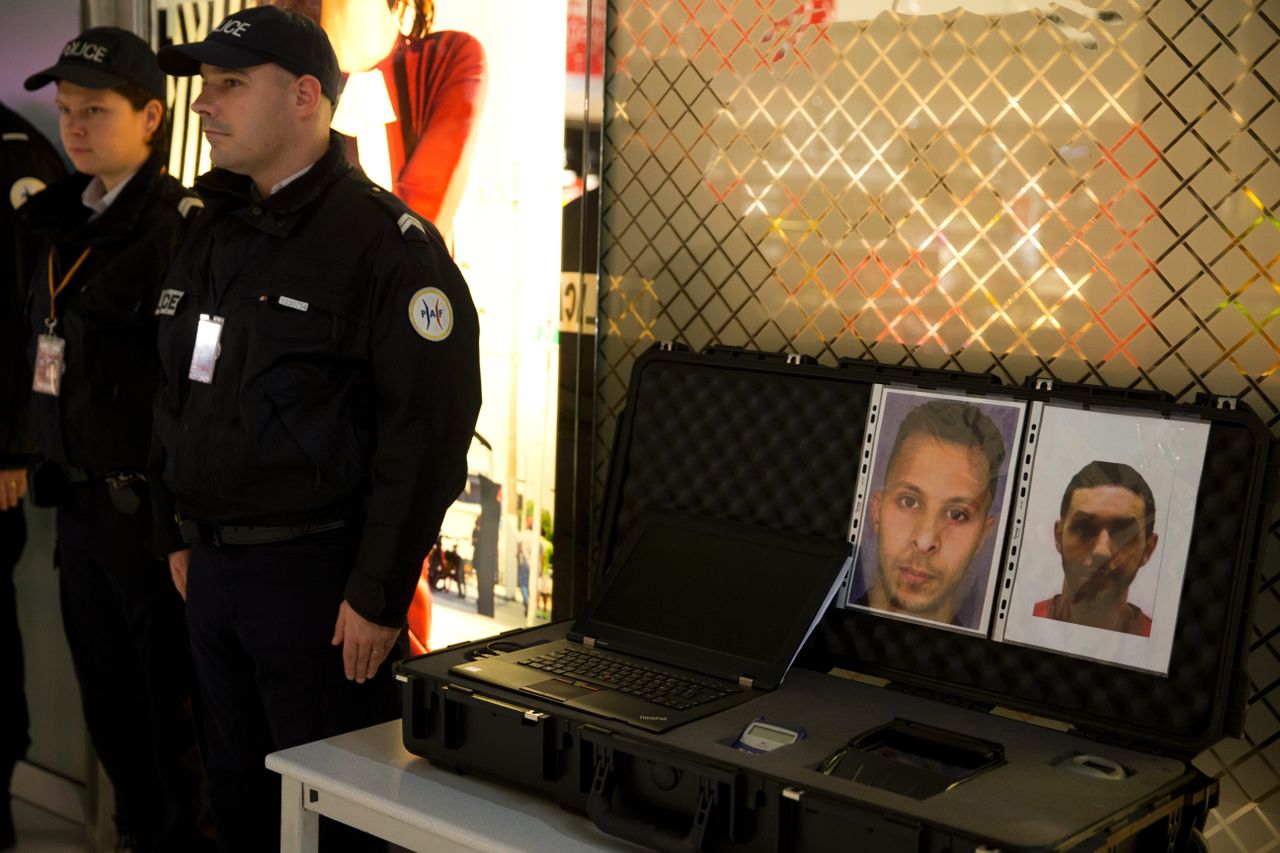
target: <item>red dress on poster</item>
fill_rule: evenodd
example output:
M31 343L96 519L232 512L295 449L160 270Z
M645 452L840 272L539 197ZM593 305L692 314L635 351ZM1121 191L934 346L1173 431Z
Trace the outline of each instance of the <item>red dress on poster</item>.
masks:
M391 54L376 66L383 78L396 120L386 125L387 144L394 194L447 235L467 177L475 125L483 99L485 79L485 55L479 41L465 32L440 30L420 39L400 38ZM349 144L348 157L358 163L354 140Z

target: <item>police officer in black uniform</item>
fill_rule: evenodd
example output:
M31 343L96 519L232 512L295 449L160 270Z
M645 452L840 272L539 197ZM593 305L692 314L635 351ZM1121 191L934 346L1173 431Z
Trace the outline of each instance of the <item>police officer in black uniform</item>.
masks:
M279 837L279 780L262 766L266 753L395 718L399 709L390 662L400 653L407 608L446 509L466 485L466 454L480 405L478 318L466 284L434 228L347 163L342 138L328 131L340 81L336 58L324 32L308 18L273 6L259 6L230 15L203 42L161 49L161 66L170 73L203 77L202 93L195 103L216 168L196 181L207 206L165 283L159 337L165 380L156 404L157 463L173 496L181 534L192 550L171 552L174 581L185 590L193 654L207 713L208 765L218 842L228 851L270 849ZM355 850L361 842L345 838L328 849ZM321 825L323 845L343 828Z
M14 766L25 754L29 741L21 640L18 627L13 573L25 544L26 532L21 503L27 488L26 468L31 451L26 420L30 378L26 365L26 321L24 311L28 280L36 255L35 241L16 229L16 212L30 197L65 175L65 169L52 145L30 123L0 103L0 686L0 820L0 850L9 849L16 842L8 792Z
M123 849L187 851L210 845L201 829L204 795L192 706L193 684L181 599L172 587L166 565L151 554L148 486L143 477L150 449L152 405L159 378L155 309L162 279L199 200L165 174L164 109L166 81L149 46L136 35L114 27L90 28L65 46L57 64L26 79L27 90L55 83L62 143L77 172L29 200L18 213L24 226L45 239L30 285L31 423L42 460L32 474L31 493L36 503L57 506L57 548L63 619L91 739L115 791L117 827Z

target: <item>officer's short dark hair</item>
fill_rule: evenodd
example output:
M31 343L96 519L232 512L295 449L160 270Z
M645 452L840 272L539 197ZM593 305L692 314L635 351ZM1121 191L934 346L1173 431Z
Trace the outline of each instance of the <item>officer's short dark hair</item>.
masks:
M1146 536L1150 537L1154 531L1155 516L1156 512L1153 494L1147 482L1137 470L1123 463L1096 460L1087 464L1071 478L1067 485L1062 498L1059 519L1066 519L1074 492L1079 489L1095 488L1105 486L1119 486L1131 491L1144 502L1144 525Z
M886 472L892 467L907 439L914 434L922 434L963 446L980 450L987 464L988 477L987 492L989 505L994 499L1006 453L1003 436L991 418L979 408L969 403L951 400L931 400L909 411L901 423L890 452Z
M138 85L131 83L123 83L113 87L113 90L124 97L135 111L142 111L150 101L155 100L161 104L161 120L159 125L146 142L153 151L167 152L169 145L169 112L167 106L152 93Z

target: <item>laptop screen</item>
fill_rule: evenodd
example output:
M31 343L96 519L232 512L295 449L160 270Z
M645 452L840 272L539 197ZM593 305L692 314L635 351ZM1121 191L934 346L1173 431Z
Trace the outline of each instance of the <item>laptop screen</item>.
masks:
M608 645L635 653L656 652L659 660L709 672L729 666L732 678L742 674L781 678L825 605L851 548L849 544L719 520L652 512L642 517L619 550L602 586L574 631L605 640ZM639 650L626 646L638 643L647 648Z

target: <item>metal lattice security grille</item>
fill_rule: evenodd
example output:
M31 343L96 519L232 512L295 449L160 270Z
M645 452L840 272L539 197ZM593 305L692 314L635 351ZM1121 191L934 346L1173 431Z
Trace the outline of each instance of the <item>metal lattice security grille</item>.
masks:
M633 359L655 341L673 340L699 349L710 343L813 354L828 364L843 356L995 373L1015 384L1034 374L1122 387L1163 389L1185 399L1201 391L1238 397L1280 428L1280 286L1280 154L1280 4L1275 0L1158 0L1150 5L1112 0L1101 18L1056 7L1057 21L1009 3L971 2L987 15L959 9L923 14L941 3L899 2L918 16L854 8L845 0L614 0L609 5L597 383L597 494L603 494L603 468ZM1279 568L1265 564L1251 659L1253 690L1247 737L1207 751L1197 763L1222 781L1222 802L1206 826L1214 850L1280 850L1280 658L1271 643L1280 628Z

